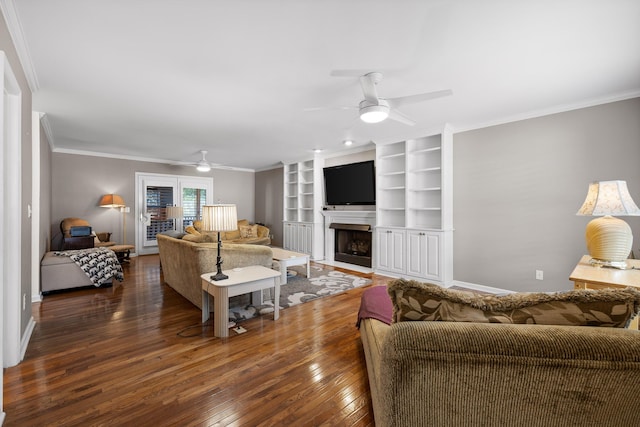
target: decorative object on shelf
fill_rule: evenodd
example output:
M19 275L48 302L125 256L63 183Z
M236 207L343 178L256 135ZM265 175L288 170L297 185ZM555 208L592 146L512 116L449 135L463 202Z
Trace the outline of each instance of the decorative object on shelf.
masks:
M584 202L577 215L594 216L600 217L589 222L586 228L586 240L587 248L592 259L591 263L595 265L623 269L627 268L626 260L632 248L633 238L630 226L624 221L612 216L640 216L640 210L633 200L629 192L625 181L617 180L615 181L606 181L594 182L589 185L588 193Z
M237 229L237 214L236 205L232 204L218 204L214 205L205 205L202 210L203 226L203 231L208 231L217 232L217 260L216 258L217 274L211 276L211 280L223 280L229 277L221 272L222 261L220 253L221 249L221 245L220 232L225 231L232 231Z
M183 215L183 208L180 206L167 206L166 209L167 218L173 220L174 224L174 230L177 230L177 225L178 221L176 220L182 219Z
M130 208L126 207L126 205L122 197L116 194L106 194L102 196L99 204L101 207L108 208L120 208L120 210L123 214L122 240L122 244L126 246L126 238L125 240L126 232L126 213L130 211Z

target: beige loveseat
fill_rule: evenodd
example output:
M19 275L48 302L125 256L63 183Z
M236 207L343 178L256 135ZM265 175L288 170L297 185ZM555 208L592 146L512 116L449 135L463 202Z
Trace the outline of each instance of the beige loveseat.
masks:
M400 321L387 324L373 316L363 318L359 321L377 427L396 426L632 426L640 425L640 412L637 405L640 388L640 331L619 328L584 326L558 326L538 324L518 324L441 321ZM637 313L640 294L636 290L628 307ZM417 301L407 296L404 301L413 306ZM391 319L398 319L396 306ZM441 309L440 302L430 306ZM459 311L455 308L451 312L455 315Z
M268 245L271 243L269 227L257 224L251 224L247 219L242 219L237 222L238 226L236 230L219 233L222 242L230 243L245 244ZM187 240L196 236L193 240L198 241L200 235L205 235L205 240L213 241L217 241L217 233L204 231L201 220L193 221L193 226L185 229Z
M164 281L171 287L199 308L202 308L201 274L216 271L217 243L197 243L164 235L158 233L157 240ZM224 243L221 248L222 266L223 270L252 265L260 265L271 268L273 263L273 255L270 247L261 245L239 244Z

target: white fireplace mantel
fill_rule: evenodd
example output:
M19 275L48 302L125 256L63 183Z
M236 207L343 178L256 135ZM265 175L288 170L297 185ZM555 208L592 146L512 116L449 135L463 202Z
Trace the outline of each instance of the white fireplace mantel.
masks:
M335 230L329 228L330 224L335 223L360 224L369 224L372 230L376 223L376 212L372 210L368 211L342 210L325 210L321 212L324 217L324 228L325 232L324 247L325 260L332 262L334 262ZM374 256L373 251L374 246L372 249L372 256Z

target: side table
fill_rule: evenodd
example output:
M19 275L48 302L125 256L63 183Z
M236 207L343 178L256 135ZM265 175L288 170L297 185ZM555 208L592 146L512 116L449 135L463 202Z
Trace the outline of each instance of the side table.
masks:
M640 289L640 260L629 259L627 262L629 269L623 270L612 268L598 267L590 264L590 256L584 255L574 269L570 276L570 280L574 282L574 289L595 289L632 287ZM638 329L638 315L629 325L630 329Z
M201 274L202 292L202 323L206 322L209 318L210 308L210 296L214 297L214 336L223 338L228 336L229 297L253 292L274 287L274 320L279 319L279 311L280 281L281 273L277 271L261 266L250 266L222 271L229 279L215 281L211 279L215 272Z

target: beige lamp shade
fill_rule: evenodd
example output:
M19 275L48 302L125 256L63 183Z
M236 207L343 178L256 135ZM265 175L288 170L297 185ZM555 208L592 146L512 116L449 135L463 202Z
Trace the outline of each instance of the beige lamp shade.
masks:
M591 257L596 260L612 264L611 266L624 267L625 261L628 257L632 248L633 238L631 229L626 222L618 218L615 218L611 215L624 216L640 216L640 210L633 200L629 192L625 181L604 181L591 183L585 200L577 215L603 216L589 222L585 233L587 248Z
M231 231L237 229L237 216L236 205L232 204L218 204L214 205L205 205L202 210L203 230L206 231Z
M104 194L99 202L99 206L107 208L122 207L126 206L122 197L116 194Z
M183 214L183 208L180 206L167 206L166 209L167 218L170 219L178 219L182 218Z

